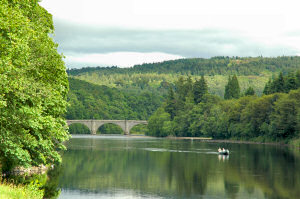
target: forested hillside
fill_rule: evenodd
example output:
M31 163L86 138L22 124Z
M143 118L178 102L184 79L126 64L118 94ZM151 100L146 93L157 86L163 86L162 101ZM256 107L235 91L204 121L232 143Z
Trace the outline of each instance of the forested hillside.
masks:
M126 119L132 120L135 119L144 120L148 118L161 104L162 98L151 93L147 92L143 92L139 94L128 92L123 92L115 88L110 88L106 86L102 86L96 85L80 80L69 78L70 91L68 95L68 101L70 105L66 115L66 119L113 119L117 120Z
M138 92L141 90L146 90L151 92L155 92L161 95L167 92L169 85L174 86L175 81L182 75L189 75L194 81L202 75L204 75L209 86L209 93L224 97L224 88L229 75L236 74L240 83L241 90L244 91L251 86L259 96L262 93L266 82L276 73L283 72L283 74L300 69L300 57L296 56L292 57L283 56L283 57L270 58L258 57L215 57L208 59L197 58L189 59L183 59L150 64L137 65L131 68L105 67L74 69L67 71L70 76L96 84L101 85Z
M181 59L156 63L137 65L131 68L106 67L102 67L90 68L90 67L79 69L74 69L68 70L69 75L74 76L79 75L83 73L88 73L95 72L107 75L112 74L153 73L164 74L162 73L168 74L172 73L186 75L231 75L235 74L240 75L258 75L264 72L271 72L282 71L289 72L294 70L300 67L300 56L285 56L272 58L264 57L221 57L214 57L209 59L199 58Z

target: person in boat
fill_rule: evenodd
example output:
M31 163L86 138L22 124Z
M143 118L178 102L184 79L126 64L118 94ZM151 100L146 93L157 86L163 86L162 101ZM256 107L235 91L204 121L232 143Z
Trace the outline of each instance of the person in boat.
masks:
M223 148L222 151L225 152L227 151Z
M218 152L222 152L222 150L219 146Z

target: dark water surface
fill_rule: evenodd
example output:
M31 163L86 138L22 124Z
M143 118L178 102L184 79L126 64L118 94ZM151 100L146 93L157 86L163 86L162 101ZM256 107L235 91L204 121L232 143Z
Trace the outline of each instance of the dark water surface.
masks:
M68 149L63 155L63 165L59 180L59 186L62 190L59 198L75 199L80 198L131 198L214 198L283 198L296 199L300 198L300 158L299 151L293 151L285 147L267 145L245 144L230 144L210 143L197 140L178 140L147 138L134 138L123 136L74 136L67 144ZM231 151L230 157L220 156L215 152L219 146L227 148Z

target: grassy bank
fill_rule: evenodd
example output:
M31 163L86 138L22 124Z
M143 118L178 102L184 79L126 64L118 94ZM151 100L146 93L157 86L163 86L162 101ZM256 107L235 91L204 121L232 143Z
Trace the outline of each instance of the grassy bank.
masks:
M12 184L6 183L0 183L0 199L21 199L19 198L26 199L42 199L43 197L43 190L40 190L33 185L19 186L21 185L17 186Z

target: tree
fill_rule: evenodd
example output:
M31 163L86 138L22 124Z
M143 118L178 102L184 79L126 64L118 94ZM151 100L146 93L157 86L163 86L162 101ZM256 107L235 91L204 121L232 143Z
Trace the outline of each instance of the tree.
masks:
M170 131L171 126L170 119L170 114L166 113L163 108L159 108L149 119L148 123L149 135L160 137L162 137L167 136Z
M296 73L296 82L297 88L300 88L300 71L299 69Z
M208 93L208 88L207 84L203 75L202 75L200 80L196 80L196 81L193 88L194 98L194 100L196 104L200 103L203 99L203 96Z
M266 95L271 94L272 81L270 78L269 80L266 84L264 88L263 93L264 94Z
M2 0L0 6L0 113L0 156L2 159L2 169L8 170L17 165L26 166L52 163L62 161L57 149L64 149L63 141L68 140L68 134L65 120L62 116L66 109L66 98L68 91L68 82L62 55L58 54L57 50L57 46L49 35L53 30L52 16L43 8L39 5L37 0L14 1Z
M285 84L284 88L285 86L285 91L288 92L291 90L293 90L297 89L297 82L296 77L294 73L289 73L287 77L286 76Z
M227 85L225 86L225 90L224 99L231 99L233 98L238 99L240 96L240 89L237 77L235 74L232 78L229 76Z
M285 81L283 75L283 74L281 71L279 75L273 82L273 92L271 93L280 92L284 92L285 90Z
M172 88L171 86L169 89L168 95L166 101L165 111L170 114L171 119L172 121L176 113L176 102L173 89Z
M249 87L245 92L245 96L254 95L255 95L255 92L253 88L251 87Z

